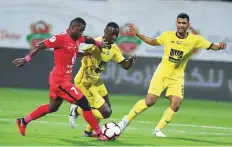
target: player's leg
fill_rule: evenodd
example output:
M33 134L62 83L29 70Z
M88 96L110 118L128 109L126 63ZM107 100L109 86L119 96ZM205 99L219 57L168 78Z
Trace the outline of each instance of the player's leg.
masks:
M83 112L83 116L86 122L92 127L96 134L101 134L101 130L98 122L94 116L92 112L91 108L87 99L82 93L74 84L70 83L64 83L59 87L64 94L62 94L62 98L69 102L77 105L81 108Z
M75 82L76 86L80 88L80 89L87 98L91 106L93 112L96 118L99 119L108 118L111 114L112 111L110 107L106 104L105 105L105 101L103 97L108 95L107 89L105 87L103 82L99 79L96 83L89 86L89 83L87 86L87 84ZM82 109L72 104L70 107L70 116L69 118L71 127L72 126L74 126L77 116L82 114ZM100 113L99 108L101 108L101 112Z
M74 82L75 86L79 88L86 97L90 104L91 106L91 101L88 99L91 99L91 95L89 91L90 90L88 90L91 85L90 84L86 84L88 80L86 80L84 72L84 68L82 66L79 71L76 75L74 79ZM77 106L79 105L71 104L69 110L69 123L72 128L75 128L76 126L76 121L79 115L83 115L83 110L79 107Z
M92 111L95 117L99 120L104 118L100 112L98 110L99 107L104 104L104 100L102 98L99 94L96 87L94 86L87 87L87 86L82 83L77 84L77 85L86 97L92 109ZM71 104L70 107L69 122L71 127L74 128L75 128L76 124L76 120L78 116L83 114L83 110L81 108L74 104ZM90 128L86 130L89 132L91 131L91 128L89 127ZM99 98L96 98L97 97Z
M103 98L110 108L111 108L111 104L109 100L109 96L107 91L107 93L104 97L103 95ZM112 109L111 112L112 114Z
M110 116L112 112L111 108L109 104L108 92L103 83L99 80L100 81L90 87L88 91L90 91L89 92L85 94L89 96L87 98L92 108L93 113L94 115L100 123L100 120L106 118L110 117ZM91 132L93 131L90 125L87 125L87 126L84 132L84 136L89 137L95 137L96 135ZM75 114L82 114L81 109L82 108L73 105L71 106L78 110L77 111L73 110L77 113ZM81 88L85 91L86 91L85 88ZM108 103L104 101L107 99ZM74 121L70 122L71 123ZM73 115L75 115L74 113Z
M118 124L121 130L122 132L130 122L137 116L144 111L149 107L153 105L159 97L162 92L165 88L164 84L163 83L163 77L159 75L155 74L154 75L150 83L149 89L146 98L138 101L127 115L123 117L122 122L121 120Z
M74 104L71 104L69 110L69 123L72 128L75 128L76 126L76 120L78 117L78 116L83 114L83 112L81 108ZM86 88L84 86L82 82L80 82L86 80L82 78L84 78L84 69L82 65L81 67L76 75L74 79L74 85L80 89L83 94L87 97L88 97Z
M104 101L100 100L103 98L99 99L95 99L94 97L96 97L96 94L92 95L91 97L87 97L87 99L89 102L92 109L93 114L98 121L99 123L101 119L104 119L104 115L100 114L102 113L100 112L98 107L99 107L104 104ZM88 124L86 127L85 131L84 132L84 136L87 137L97 137L95 133L93 131L93 127L92 129L91 125ZM77 109L76 107L78 114L82 114L83 112L82 108L77 106Z
M101 80L97 83L96 87L97 93L95 93L95 95L98 99L96 100L99 102L95 103L95 107L97 107L100 112L105 120L105 118L109 118L110 117L112 113L111 104L110 104L108 92L103 82Z
M100 108L96 109L92 109L94 110L93 112L99 123L102 119L109 118L112 112L110 102L109 104L109 100L108 93L107 95L102 98L105 100L105 101L103 105ZM86 130L85 128L84 136L89 137L95 137L95 135L91 132L93 131L90 125L87 125ZM101 118L96 116L101 116L99 115L103 116ZM97 115L96 114L96 113L101 113Z
M107 93L106 95L102 97L104 100L105 101L103 105L98 109L104 118L109 118L111 116L112 112L111 103L110 105L109 96Z
M25 135L25 132L27 124L33 120L35 120L49 113L56 112L59 108L62 103L62 99L60 98L55 98L57 99L51 98L50 97L50 101L49 104L45 104L41 105L33 111L27 115L23 118L18 118L16 121L17 124L20 132L23 135Z
M154 130L153 131L153 135L157 136L158 137L165 137L167 136L163 134L161 130L167 126L172 120L176 113L179 109L183 99L184 91L184 83L183 79L181 79L177 81L169 80L168 87L166 95L169 99L170 101L170 105L165 111L161 119Z
M76 124L76 120L79 115L83 115L83 111L81 107L77 107L79 106L75 104L71 104L70 107L69 122L71 127L74 128L75 128ZM99 111L99 110L93 107L90 108L92 108L93 115L95 116L97 120L104 119L104 117L102 115ZM92 129L90 128L85 130L87 130L87 132L91 132ZM91 107L91 102L89 101L90 105ZM89 99L89 97L86 99L89 100Z
M128 124L137 116L141 113L145 111L146 109L154 104L159 97L159 96L149 93L148 93L146 97L144 98L146 99L139 100L130 111L128 114L123 117L123 118L118 124L122 132L123 131L124 131Z
M71 104L69 110L69 122L70 126L74 129L76 126L76 121L79 115L83 115L83 112L81 108L74 104ZM86 97L87 98L89 97L88 93L86 89L86 88L82 82L81 84L81 79L83 78L83 74L81 73L84 73L80 71L82 71L81 68L76 76L75 75L74 82L75 86L78 87L81 91Z

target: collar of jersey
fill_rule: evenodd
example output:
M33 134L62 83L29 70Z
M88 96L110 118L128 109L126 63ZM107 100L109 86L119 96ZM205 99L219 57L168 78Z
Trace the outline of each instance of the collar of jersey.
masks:
M177 38L182 39L186 39L189 35L188 31L186 37L182 38L178 37L177 32L175 34Z

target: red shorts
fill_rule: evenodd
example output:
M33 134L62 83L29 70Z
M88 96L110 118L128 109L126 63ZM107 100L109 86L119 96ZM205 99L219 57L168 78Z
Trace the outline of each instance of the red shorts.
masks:
M83 97L83 95L81 91L73 84L71 82L67 81L56 83L52 77L49 78L50 90L50 94L49 92L50 98L58 98L58 97L63 99L71 103L73 103L77 101L78 100Z

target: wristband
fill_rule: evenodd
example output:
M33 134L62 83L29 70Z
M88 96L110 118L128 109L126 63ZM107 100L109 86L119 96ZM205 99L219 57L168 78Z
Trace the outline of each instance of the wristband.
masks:
M95 44L100 47L102 44L100 41L96 41L95 39Z
M27 55L24 57L27 62L30 62L31 60L31 56L29 55Z

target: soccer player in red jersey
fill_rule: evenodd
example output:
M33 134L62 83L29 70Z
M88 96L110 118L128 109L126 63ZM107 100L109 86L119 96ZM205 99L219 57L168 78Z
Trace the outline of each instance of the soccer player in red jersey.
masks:
M96 134L100 135L100 139L103 140L105 138L101 139L101 130L97 121L93 114L86 98L82 93L75 85L71 83L72 75L72 70L75 63L78 52L79 44L81 43L94 44L100 47L100 48L109 46L104 42L100 42L96 41L92 38L87 36L82 36L85 29L86 25L85 21L81 18L76 18L71 21L68 29L63 33L54 36L39 43L23 58L19 58L14 60L13 62L17 67L21 67L27 63L31 60L32 56L36 55L41 50L49 48L54 48L54 67L50 74L49 78L50 92L50 100L49 104L45 104L40 106L30 113L23 118L18 118L16 121L19 130L22 135L25 136L25 132L27 124L33 120L35 120L49 113L56 112L59 108L64 100L77 105L83 109L83 114L86 121L94 130Z

